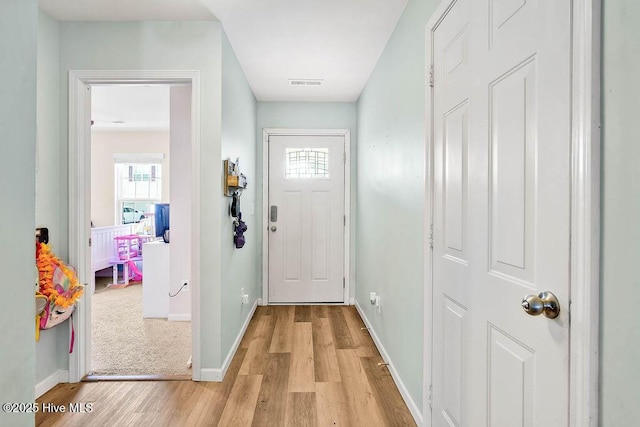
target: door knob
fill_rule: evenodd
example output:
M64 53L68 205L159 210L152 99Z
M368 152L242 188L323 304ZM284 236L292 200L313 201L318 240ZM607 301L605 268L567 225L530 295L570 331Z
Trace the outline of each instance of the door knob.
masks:
M274 225L273 224L270 228L272 232L275 232L277 229L278 228Z
M552 292L546 291L542 291L538 296L534 295L529 295L523 298L521 305L526 313L533 316L544 314L547 318L554 319L560 314L560 305L556 296Z

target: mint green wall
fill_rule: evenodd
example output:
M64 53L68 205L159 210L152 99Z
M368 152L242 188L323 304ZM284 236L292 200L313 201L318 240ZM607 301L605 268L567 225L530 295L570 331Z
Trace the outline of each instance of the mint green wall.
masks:
M5 0L0 5L0 73L3 78L0 84L0 199L2 203L0 210L0 270L3 274L1 287L6 298L0 316L1 331L0 340L0 402L34 402L35 370L34 295L35 169L36 111L37 4L36 0ZM23 426L34 425L34 414L10 414L3 411L0 415L0 425Z
M358 131L357 244L356 299L388 353L403 382L417 407L422 408L424 257L425 146L425 25L439 2L434 0L414 0L409 2L396 28L358 101ZM369 302L369 294L376 291L382 300L380 315Z
M221 225L222 254L221 271L221 302L223 323L221 349L223 360L231 349L257 297L257 267L260 263L257 257L259 227L257 227L254 215L257 177L256 172L256 146L255 142L256 112L256 101L233 50L224 32L222 33L222 159L240 160L239 168L248 180L248 186L241 196L241 210L248 229L245 234L246 244L242 249L236 249L233 244L233 219L229 214L230 198L218 193L220 202L222 220ZM241 305L241 288L250 295L249 304Z
M61 216L62 204L61 193L62 183L66 174L61 172L62 148L59 136L60 129L59 120L59 27L59 22L40 11L38 19L37 94L37 134L36 157L36 226L49 228L50 242L54 251L65 260L67 256L66 237L62 235L62 229L66 230L66 219ZM68 328L58 327L41 331L40 340L36 345L36 384L57 373L58 369L68 370Z
M66 171L68 167L67 127L68 119L68 70L115 69L149 69L200 70L200 130L201 230L208 232L207 238L202 239L199 253L201 268L201 368L215 369L221 367L220 339L221 329L219 301L221 296L220 291L221 243L218 233L221 219L218 194L221 188L221 144L220 140L221 124L221 24L216 22L60 22L60 110L61 171ZM66 220L68 213L68 181L61 182L61 215ZM68 231L65 227L60 234L66 236Z
M355 230L356 206L355 202L356 184L357 107L355 103L275 102L258 102L256 138L257 144L257 176L258 180L256 188L257 193L256 220L258 225L262 227L262 195L263 187L262 183L263 167L263 128L316 129L349 129L351 133L351 241L351 266L350 270L351 298L354 294L355 276ZM262 233L259 233L259 260L262 261ZM262 270L260 266L259 275L260 284L262 284ZM261 298L261 288L259 294Z
M602 167L601 294L601 402L600 425L607 427L639 425L640 409L638 404L640 377L640 316L636 308L640 305L640 278L637 267L640 255L640 130L637 117L640 95L640 85L637 80L640 72L640 5L637 1L613 2L604 1L603 5L602 146Z

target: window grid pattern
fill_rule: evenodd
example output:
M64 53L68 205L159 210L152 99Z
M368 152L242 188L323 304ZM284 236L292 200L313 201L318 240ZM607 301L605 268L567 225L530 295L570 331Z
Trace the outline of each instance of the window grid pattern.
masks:
M291 179L302 178L329 178L329 148L316 148L312 149L308 148L301 149L295 148L287 148L285 151L285 178Z
M162 196L161 175L161 164L116 164L117 195L117 199L124 200L160 200Z

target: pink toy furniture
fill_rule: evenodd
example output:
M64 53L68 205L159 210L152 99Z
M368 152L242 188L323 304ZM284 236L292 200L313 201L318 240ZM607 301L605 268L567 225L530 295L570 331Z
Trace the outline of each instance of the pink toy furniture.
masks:
M141 244L139 236L134 234L130 235L116 236L114 239L116 243L116 251L118 259L125 261L137 257L141 256Z
M135 262L142 260L142 240L140 236L136 235L124 235L114 237L116 253L116 256L111 261L113 268L113 283L109 286L114 287L125 287L129 285L129 280L142 281L142 272L136 267ZM118 283L118 266L123 264L123 283Z

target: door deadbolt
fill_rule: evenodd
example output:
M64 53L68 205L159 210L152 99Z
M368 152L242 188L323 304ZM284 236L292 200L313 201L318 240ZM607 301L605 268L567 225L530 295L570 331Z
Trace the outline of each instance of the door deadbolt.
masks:
M526 313L532 316L537 316L543 313L547 318L554 319L560 314L560 305L556 296L552 292L546 291L542 291L538 296L534 295L529 295L523 298L521 305Z

